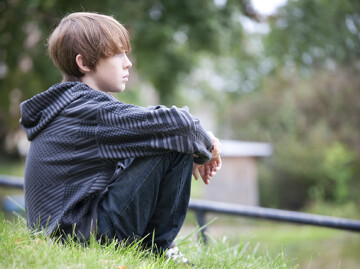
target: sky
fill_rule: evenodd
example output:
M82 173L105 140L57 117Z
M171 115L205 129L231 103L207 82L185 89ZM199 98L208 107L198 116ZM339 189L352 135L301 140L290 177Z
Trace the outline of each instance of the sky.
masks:
M263 15L269 15L275 12L278 7L283 5L286 4L287 0L251 0L251 2L255 10L256 10Z
M266 16L270 15L275 13L277 8L287 3L287 0L251 0L251 3L254 9L260 14ZM268 23L264 22L260 23L254 21L254 20L250 19L245 16L241 16L240 21L246 31L252 33L260 33L265 34L269 32L270 30Z

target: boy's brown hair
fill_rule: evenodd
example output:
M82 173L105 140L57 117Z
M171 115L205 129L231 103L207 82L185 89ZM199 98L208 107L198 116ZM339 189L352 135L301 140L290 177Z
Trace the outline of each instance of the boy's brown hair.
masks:
M91 70L95 70L98 62L100 58L106 58L122 52L130 52L130 48L129 35L127 30L116 20L112 17L95 13L83 12L77 12L64 17L50 36L48 42L48 48L49 54L53 62L60 70L63 74L65 81L77 80L84 75L79 69L75 59L78 54L82 54L84 61L84 65L88 66Z

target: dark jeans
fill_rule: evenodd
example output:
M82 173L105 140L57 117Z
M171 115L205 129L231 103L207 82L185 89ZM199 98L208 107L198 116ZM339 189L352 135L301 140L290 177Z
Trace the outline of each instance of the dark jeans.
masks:
M190 195L191 179L193 159L192 155L174 152L170 152L165 154L156 156L137 158L133 159L117 177L115 181L109 186L108 191L99 205L98 212L98 233L104 239L132 240L135 239L144 238L143 245L148 246L154 243L157 249L163 250L169 247L172 242L175 238L182 226L187 212Z

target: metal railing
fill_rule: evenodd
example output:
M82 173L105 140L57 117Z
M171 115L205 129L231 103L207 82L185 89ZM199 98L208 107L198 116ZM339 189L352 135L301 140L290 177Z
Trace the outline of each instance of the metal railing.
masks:
M22 177L18 177L5 175L0 175L0 186L10 187L20 189L22 189L24 184L24 180Z
M199 226L203 228L206 224L206 213L217 213L261 219L294 223L326 227L351 231L360 232L360 220L347 219L300 212L268 208L242 205L204 200L190 199L189 210L194 210ZM15 188L23 188L23 179L24 178L0 175L0 186L3 186ZM201 232L205 242L206 241L205 228Z
M201 232L205 244L207 240L205 232L206 230L206 213L217 213L261 219L266 219L276 221L286 222L299 224L303 224L326 227L351 231L360 232L360 220L347 219L307 213L277 209L267 208L254 206L250 206L204 200L190 199L189 209L195 211L197 221L200 227L204 227Z

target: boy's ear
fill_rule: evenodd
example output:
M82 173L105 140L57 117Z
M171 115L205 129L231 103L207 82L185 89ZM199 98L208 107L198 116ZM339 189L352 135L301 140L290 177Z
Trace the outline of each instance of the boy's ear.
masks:
M75 59L80 71L83 73L89 72L92 70L89 67L84 64L84 60L82 55L80 54L78 54Z

